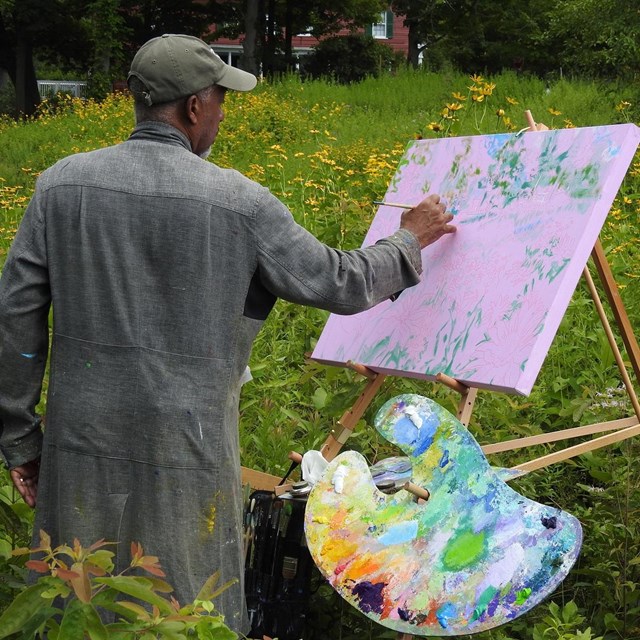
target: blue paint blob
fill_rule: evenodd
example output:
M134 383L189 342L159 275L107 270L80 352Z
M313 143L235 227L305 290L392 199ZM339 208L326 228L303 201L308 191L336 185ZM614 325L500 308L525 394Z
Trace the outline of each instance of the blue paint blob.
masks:
M34 359L37 355L37 353L21 353L20 355L28 359Z
M544 516L541 518L541 522L544 527L548 529L556 529L557 523L557 519L555 516L549 517L548 518Z
M394 426L394 435L396 442L400 445L404 444L412 447L411 455L418 456L424 453L432 443L439 423L438 415L432 414L426 417L421 414L420 416L423 421L420 430L416 426L408 417L404 416L397 421Z
M500 592L498 592L489 603L487 607L487 615L492 618L500 602Z
M442 628L446 629L448 626L448 622L450 618L456 616L456 611L455 607L452 603L448 602L442 605L436 612L436 617Z
M442 468L448 464L449 462L449 451L445 450L439 462L439 466Z
M357 596L360 601L359 605L361 610L365 613L370 613L372 612L380 614L383 610L383 599L382 592L387 583L382 582L374 584L368 581L364 581L354 586L352 590L353 594Z
M378 540L381 544L388 545L405 543L416 538L418 531L418 521L411 520L390 526L385 533L378 538Z

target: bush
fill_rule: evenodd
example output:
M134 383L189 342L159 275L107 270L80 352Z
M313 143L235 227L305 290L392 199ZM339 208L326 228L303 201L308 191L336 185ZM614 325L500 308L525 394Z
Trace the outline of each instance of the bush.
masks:
M131 542L131 564L122 574L114 574L113 553L103 548L112 544L101 540L84 549L76 539L72 548L66 544L52 549L50 537L41 530L39 547L32 549L16 549L13 554L40 553L42 558L26 561L27 568L43 575L32 585L23 590L0 616L0 640L11 636L24 639L43 638L50 640L97 640L150 639L183 640L196 637L202 640L234 640L238 636L226 626L222 616L216 614L211 601L231 583L216 587L218 572L209 578L193 603L181 607L175 599L168 596L173 587L161 579L165 575L160 566L157 557L145 555L142 546ZM105 624L100 617L108 612L115 613L119 621ZM151 576L128 575L132 570L142 570Z
M322 41L305 60L304 71L313 78L326 77L343 84L347 84L360 81L369 76L378 77L383 70L391 70L396 63L396 59L391 48L376 41L373 37L352 34L345 36L335 36Z

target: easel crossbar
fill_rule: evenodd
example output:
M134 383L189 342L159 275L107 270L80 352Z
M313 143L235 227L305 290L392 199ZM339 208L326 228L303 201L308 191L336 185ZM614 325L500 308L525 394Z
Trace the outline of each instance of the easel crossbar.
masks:
M577 437L591 435L604 432L617 430L632 426L638 423L637 417L631 415L631 417L600 423L596 423L584 426L567 429L509 440L481 446L485 455L515 450L520 448L544 444Z
M566 460L571 458L624 440L640 434L640 425L636 421L635 425L595 439L590 441L573 446L558 452L552 453L519 465L512 468L527 472L527 473L547 466L554 463Z

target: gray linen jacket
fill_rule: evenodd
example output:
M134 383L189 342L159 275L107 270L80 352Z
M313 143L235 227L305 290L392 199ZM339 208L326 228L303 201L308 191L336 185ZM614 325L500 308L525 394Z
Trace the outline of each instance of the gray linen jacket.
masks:
M117 542L116 568L128 566L130 541L140 541L148 554L158 555L181 604L191 601L210 574L220 569L222 583L236 577L239 582L214 602L232 628L245 632L238 425L239 380L248 362L252 342L277 297L347 315L366 309L419 281L420 251L414 235L402 231L369 248L346 252L328 248L295 223L289 211L269 191L232 170L223 169L192 154L188 139L179 130L151 121L137 126L128 140L116 146L63 159L42 174L9 253L0 281L0 449L10 467L42 456L35 530L45 529L55 544L70 543L77 537L86 546L101 538ZM36 414L48 352L48 316L51 303L54 311L46 428L42 430Z

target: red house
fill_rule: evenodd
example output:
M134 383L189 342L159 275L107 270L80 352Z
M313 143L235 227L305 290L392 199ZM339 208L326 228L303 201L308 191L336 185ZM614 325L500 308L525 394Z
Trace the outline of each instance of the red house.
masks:
M404 15L396 15L391 11L387 11L380 14L380 22L366 26L361 32L371 35L388 46L395 52L400 52L406 57L408 50L408 28L404 26ZM242 52L242 38L234 39L220 38L211 44L214 51L226 62L234 66L238 66L238 61ZM293 54L297 56L305 56L318 44L319 40L309 34L298 34L292 38L292 46ZM337 35L345 35L350 32L346 30L340 30ZM215 33L215 26L212 32Z

